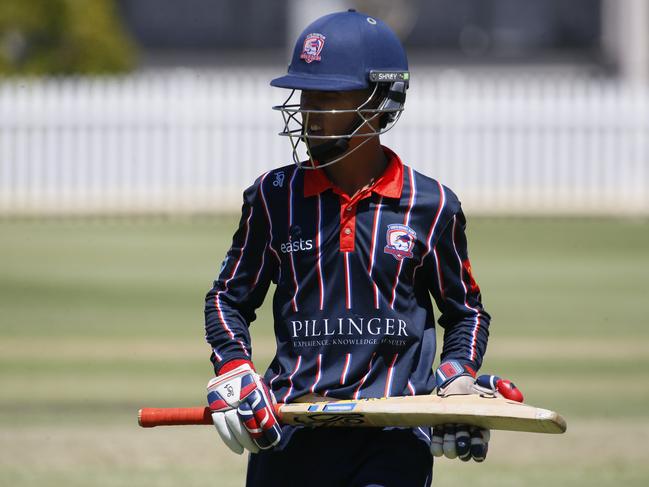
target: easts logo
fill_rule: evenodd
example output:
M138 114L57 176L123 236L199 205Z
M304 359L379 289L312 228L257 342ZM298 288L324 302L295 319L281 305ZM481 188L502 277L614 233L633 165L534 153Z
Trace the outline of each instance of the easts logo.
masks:
M323 48L325 40L325 36L321 34L317 33L309 33L305 38L302 51L300 58L304 60L305 62L310 63L314 61L320 61L321 59L320 54Z
M413 256L412 250L416 239L416 232L408 226L399 224L392 224L388 226L386 238L387 244L384 249L384 252L393 255L398 260L402 260L405 258L412 258Z

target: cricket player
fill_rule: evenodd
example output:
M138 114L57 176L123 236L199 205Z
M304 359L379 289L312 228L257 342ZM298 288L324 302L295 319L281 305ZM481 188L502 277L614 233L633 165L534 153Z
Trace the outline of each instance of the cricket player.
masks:
M431 486L433 455L480 461L486 457L489 432L457 424L438 428L308 428L280 426L271 406L276 402L371 398L432 394L446 395L495 391L498 378L475 379L486 349L490 317L483 307L479 288L472 275L465 233L465 219L457 196L439 182L417 172L380 142L380 135L393 127L403 110L410 78L406 55L396 35L379 19L351 10L321 17L306 28L297 41L287 74L271 81L272 86L290 90L288 100L278 108L286 121L282 134L292 142L294 163L264 173L245 191L240 223L218 276L206 298L206 335L216 376L208 385L208 401L215 426L226 445L237 454L249 450L247 486ZM249 327L272 282L276 284L273 302L276 355L265 372L254 369ZM438 323L445 329L439 368L432 370L436 351L435 320L431 296L440 312Z

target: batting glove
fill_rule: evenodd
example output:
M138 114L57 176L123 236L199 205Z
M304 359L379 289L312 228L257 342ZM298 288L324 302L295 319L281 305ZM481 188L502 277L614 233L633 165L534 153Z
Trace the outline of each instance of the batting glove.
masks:
M437 386L437 394L443 397L461 394L487 394L502 397L519 402L523 402L523 396L519 389L508 380L492 375L482 375L475 379L472 370L464 367L457 361L451 360L441 364L436 373ZM448 424L434 427L431 442L431 453L438 457L445 456L450 459L457 458L463 461L468 461L472 459L477 462L482 462L486 458L490 436L490 430L473 426L457 424Z
M281 440L281 428L275 415L274 408L276 401L274 397L250 363L245 363L210 380L207 387L207 397L214 425L225 444L235 453L240 454L246 449L254 453L271 448Z

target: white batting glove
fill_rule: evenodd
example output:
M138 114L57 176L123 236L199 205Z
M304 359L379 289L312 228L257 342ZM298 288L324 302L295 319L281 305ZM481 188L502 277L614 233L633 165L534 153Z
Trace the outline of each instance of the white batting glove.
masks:
M250 364L246 363L210 380L207 387L209 408L211 409L213 422L224 443L235 453L240 454L246 449L254 453L271 448L281 440L281 429L275 414L274 407L277 401Z
M510 381L491 375L482 375L475 379L458 361L447 361L440 365L436 373L438 384L437 394L443 397L461 394L489 394L521 402L523 401L522 393ZM463 461L468 461L472 459L477 462L482 462L486 458L490 436L490 430L467 425L455 424L448 424L434 427L431 442L431 453L438 457L445 456L450 459L457 458Z

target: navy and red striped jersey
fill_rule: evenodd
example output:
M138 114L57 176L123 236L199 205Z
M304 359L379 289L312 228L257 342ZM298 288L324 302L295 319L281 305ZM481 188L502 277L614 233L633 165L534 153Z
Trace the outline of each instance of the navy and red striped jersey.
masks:
M429 394L436 387L432 368L436 350L435 321L431 295L441 313L438 322L445 329L441 360L455 359L477 371L485 354L490 317L481 304L480 290L472 276L465 234L465 219L456 195L445 186L403 164L392 151L383 148L390 161L385 171L371 186L351 198L330 182L323 170L304 170L291 165L267 172L245 191L241 220L219 274L206 298L206 338L212 349L211 359L217 374L225 363L238 359L252 360L249 327L272 282L277 284L273 299L274 329L278 350L264 377L279 402L289 402L309 392L341 399Z

